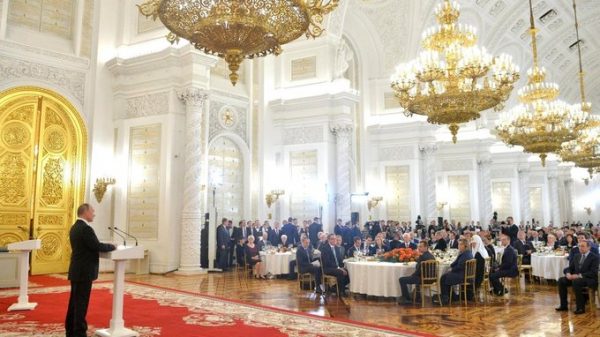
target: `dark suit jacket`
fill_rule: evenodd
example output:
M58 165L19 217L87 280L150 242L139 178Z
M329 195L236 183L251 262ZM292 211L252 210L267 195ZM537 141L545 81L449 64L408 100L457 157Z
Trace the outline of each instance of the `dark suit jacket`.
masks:
M233 235L236 241L236 243L243 238L244 238L243 232L244 234L244 232L241 227L234 227L233 231ZM251 228L245 227L244 228L244 229L246 233L246 238L250 235L252 235L252 231Z
M593 253L590 250L580 269L579 265L582 255L578 252L569 263L569 267L565 269L565 273L577 274L581 274L583 278L592 281L592 287L597 287L598 281L598 273L599 263L600 259L598 255Z
M524 243L520 240L515 240L517 241L513 242L513 246L516 250L518 254L523 256L524 257L530 257L531 254L527 254L527 250L531 250L532 252L536 251L534 247L530 242L526 242Z
M358 249L353 245L347 250L346 255L348 257L354 257L354 253L357 251L361 251L360 246Z
M398 248L409 248L415 250L417 249L417 245L413 242L409 242L408 247L407 246L404 241L401 241Z
M369 254L372 255L376 255L377 253L377 249L383 249L385 251L383 252L388 252L390 250L388 245L384 244L380 248L375 244L376 245L372 245L369 249Z
M456 240L450 241L448 241L447 244L447 248L454 249L458 249L458 240L454 239Z
M322 231L323 231L323 229L322 224L317 223L313 223L309 225L309 238L313 247L316 246L317 242L319 241L318 237L318 233Z
M318 259L317 257L314 257L313 253L313 249L311 245L309 245L307 249L305 249L301 246L298 247L296 253L296 259L298 268L300 273L304 272L312 266L312 262Z
M445 251L447 248L447 244L445 240L443 239L438 239L440 240L436 241L435 248L433 249L437 250L441 250Z
M227 231L226 227L221 224L217 228L217 241L218 249L223 249L222 246L225 246L225 249L229 247L230 240L230 236L228 231Z
M390 246L390 250L397 249L397 248L401 248L401 241L397 240L391 240L389 246Z
M499 270L509 272L509 276L514 276L518 275L517 255L515 250L510 246L505 247L500 264L498 267Z
M297 227L292 223L287 223L282 227L280 235L284 233L287 237L287 244L291 244L295 246L300 244L300 239Z
M465 252L459 254L454 262L450 265L450 269L449 273L461 275L461 277L463 277L466 266L466 262L469 260L473 259L472 251L468 250L463 251Z
M343 255L341 255L341 252L338 247L334 247L337 258L337 263L331 247L328 243L324 243L326 244L321 245L321 257L324 271L331 269L336 269L339 267L343 267Z
M371 227L369 231L369 235L374 239L377 235L378 234L382 231L380 224L378 222L371 226Z
M281 244L281 236L284 234L280 228L276 233L276 230L275 229L271 229L269 232L268 239L274 246ZM289 244L289 235L286 243L287 244Z
M417 260L417 263L415 267L415 271L412 276L420 279L421 273L421 263L425 261L434 260L435 260L435 257L428 251L427 251L421 255Z
M345 226L340 225L336 224L334 228L334 234L337 235L342 235L343 237L343 233L345 229Z
M98 278L99 260L99 252L108 252L114 250L114 245L101 243L98 239L92 227L79 218L72 227L69 233L72 252L68 275L69 280L77 282L93 281Z

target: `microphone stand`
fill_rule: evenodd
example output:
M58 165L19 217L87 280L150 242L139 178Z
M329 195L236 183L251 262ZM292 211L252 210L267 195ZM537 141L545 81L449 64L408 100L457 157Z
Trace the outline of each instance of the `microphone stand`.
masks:
M115 226L116 227L113 227L115 230L124 234L129 237L133 238L135 241L135 245L138 246L138 241L136 237L132 235L127 232L120 229Z
M116 232L116 227L111 227L109 226L108 228L109 230L123 239L123 245L126 246L126 237L125 237L122 235L117 231Z

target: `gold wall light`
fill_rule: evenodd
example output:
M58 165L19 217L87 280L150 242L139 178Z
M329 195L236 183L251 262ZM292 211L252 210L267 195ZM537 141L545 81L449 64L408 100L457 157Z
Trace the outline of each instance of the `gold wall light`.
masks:
M278 200L281 195L285 194L285 191L283 190L272 190L271 192L265 195L265 200L268 207L269 208L271 208L272 204L273 204Z
M375 196L371 198L368 200L367 204L369 212L374 208L376 208L378 205L383 199L383 197L379 196Z
M93 190L95 197L99 204L102 200L107 189L108 185L112 185L116 183L116 182L115 178L97 178Z

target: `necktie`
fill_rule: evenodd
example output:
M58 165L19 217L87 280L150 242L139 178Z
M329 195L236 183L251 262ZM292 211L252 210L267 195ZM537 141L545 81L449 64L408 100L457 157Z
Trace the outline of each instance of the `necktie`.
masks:
M579 262L579 268L581 269L583 265L584 261L586 257L586 254L582 255L582 256Z
M335 247L331 247L336 263L336 267L339 266L339 265L335 249Z

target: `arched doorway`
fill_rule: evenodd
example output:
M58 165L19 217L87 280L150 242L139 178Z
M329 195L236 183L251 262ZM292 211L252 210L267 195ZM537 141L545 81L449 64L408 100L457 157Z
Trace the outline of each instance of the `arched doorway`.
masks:
M70 257L69 230L75 218L75 209L83 199L85 176L87 133L83 122L77 110L63 97L49 90L36 87L17 87L0 93L0 247L12 242L33 238L42 239L42 247L32 255L31 268L32 274L42 274L68 271Z

